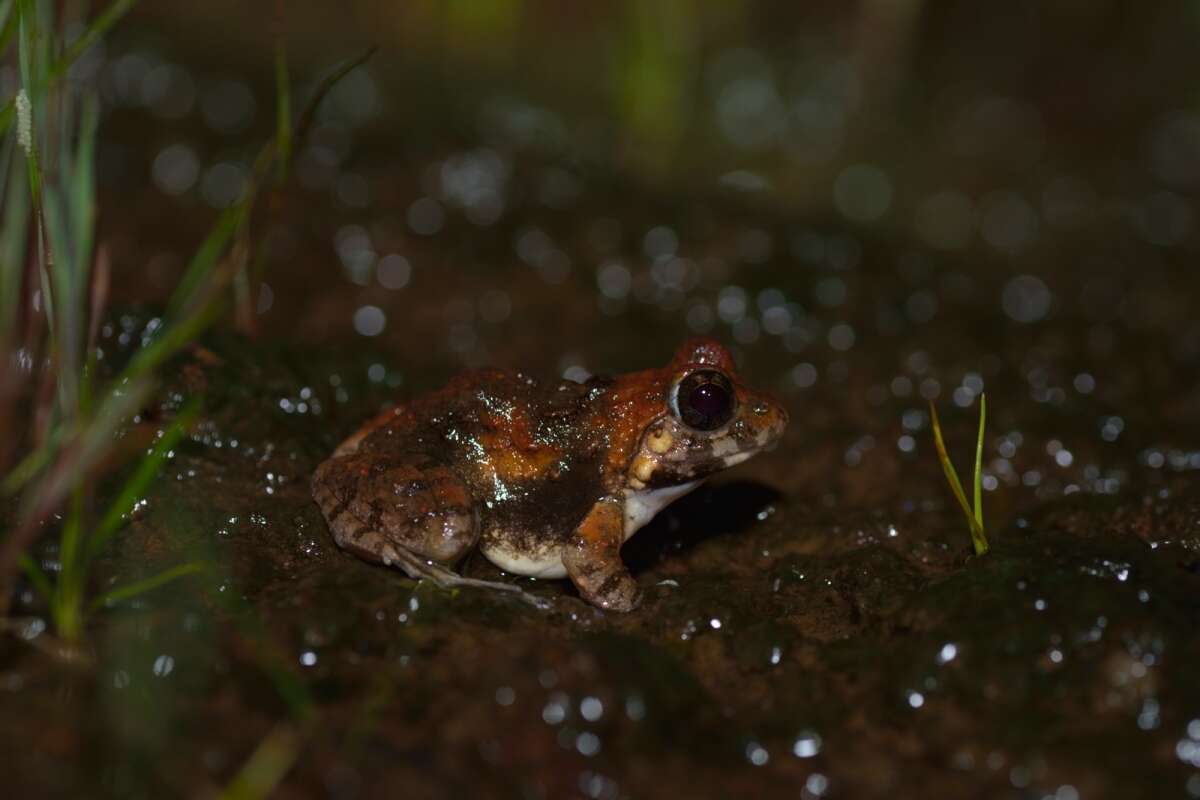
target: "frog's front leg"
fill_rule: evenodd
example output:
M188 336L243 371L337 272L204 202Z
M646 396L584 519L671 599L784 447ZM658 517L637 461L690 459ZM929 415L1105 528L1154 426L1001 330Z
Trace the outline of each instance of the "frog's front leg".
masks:
M585 599L598 607L618 611L631 611L641 603L641 591L621 559L620 548L624 538L624 516L623 503L615 497L605 497L595 504L563 546L562 562L571 580Z

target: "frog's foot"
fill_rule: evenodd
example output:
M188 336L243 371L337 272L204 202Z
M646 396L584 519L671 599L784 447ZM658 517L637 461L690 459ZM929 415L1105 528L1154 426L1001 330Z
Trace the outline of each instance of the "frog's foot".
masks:
M454 571L399 546L384 544L380 551L381 560L385 565L399 567L413 580L428 580L443 588L452 589L462 587L481 588L514 593L524 593L518 585L496 581L488 581L464 577Z
M410 578L417 581L426 580L443 589L455 589L464 587L498 591L512 595L539 608L546 608L547 601L525 592L519 585L497 581L489 581L465 577L448 568L414 552L405 546L388 540L384 535L374 531L367 531L359 534L355 544L360 548L365 549L370 559L401 570Z
M625 566L620 556L624 518L620 503L611 498L605 498L595 505L564 546L562 559L568 575L584 599L602 609L625 612L631 611L640 605L642 595L640 588Z

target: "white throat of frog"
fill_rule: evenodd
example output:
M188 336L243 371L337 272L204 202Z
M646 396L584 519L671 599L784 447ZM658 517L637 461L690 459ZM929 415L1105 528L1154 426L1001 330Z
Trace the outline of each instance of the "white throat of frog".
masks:
M660 488L636 490L627 488L624 493L624 538L627 540L654 517L660 510L684 495L692 491L702 484L704 479L699 479L682 484Z

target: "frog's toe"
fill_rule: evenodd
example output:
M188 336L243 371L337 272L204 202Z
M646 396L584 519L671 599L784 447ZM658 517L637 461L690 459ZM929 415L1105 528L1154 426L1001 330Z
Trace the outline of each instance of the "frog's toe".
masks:
M594 601L596 605L607 610L622 612L633 611L641 605L642 597L642 592L636 581L630 576L623 576L610 588L601 590Z
M602 580L598 586L587 581L576 582L576 586L583 598L597 607L608 611L623 612L633 611L640 606L643 596L640 587L628 573L620 575L612 575Z

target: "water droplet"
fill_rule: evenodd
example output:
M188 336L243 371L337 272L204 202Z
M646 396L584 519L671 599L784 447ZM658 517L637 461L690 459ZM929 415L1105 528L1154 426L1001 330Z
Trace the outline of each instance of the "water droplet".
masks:
M877 221L886 215L891 206L893 191L891 181L883 170L873 164L859 164L848 167L841 172L835 181L834 188L834 201L837 208L843 215L854 222L867 223Z
M397 254L390 254L380 259L376 267L377 280L384 288L395 290L402 289L407 286L410 280L412 271L410 262L404 256Z
M1020 275L1010 280L1004 287L1001 300L1003 309L1008 316L1015 321L1025 323L1033 323L1045 318L1050 309L1053 297L1049 289L1041 279L1031 275Z
M576 739L576 748L580 754L589 757L596 755L601 750L601 742L598 736L591 732L581 732Z
M158 677L164 677L168 675L173 671L175 664L174 658L170 655L162 654L155 659L152 669L154 675Z
M604 710L602 702L597 697L589 696L583 699L580 704L580 713L584 719L591 722L595 722L602 718Z
M764 766L769 760L769 754L767 750L758 743L752 741L747 744L745 750L746 757L749 762L756 766Z
M386 325L386 316L382 309L377 306L367 305L356 310L353 319L353 324L357 333L364 336L373 337L381 334Z
M822 737L814 731L802 731L794 741L792 750L794 755L799 758L810 758L815 756L820 753L823 744Z

